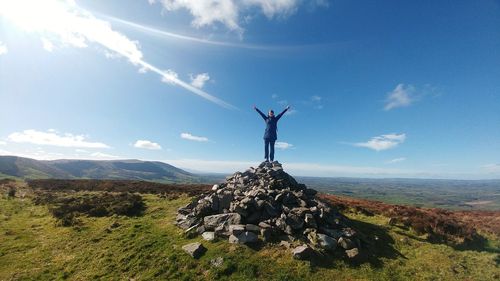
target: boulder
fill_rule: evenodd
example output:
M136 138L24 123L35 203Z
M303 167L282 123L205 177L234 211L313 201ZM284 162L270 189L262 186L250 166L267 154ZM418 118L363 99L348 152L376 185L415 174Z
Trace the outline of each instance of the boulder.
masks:
M182 246L182 249L191 256L196 259L200 257L205 253L206 249L201 243L197 242L193 243L192 243Z
M241 233L238 235L230 235L229 240L230 243L237 243L241 244L254 243L258 241L258 238L256 234L255 233L246 231L246 232Z
M324 234L318 233L317 236L317 245L324 250L333 251L336 249L337 245L337 241L331 237L328 236Z
M204 225L207 230L213 230L218 226L224 224L240 224L241 220L241 216L237 213L225 213L227 214L222 214L207 216L204 217L203 222Z

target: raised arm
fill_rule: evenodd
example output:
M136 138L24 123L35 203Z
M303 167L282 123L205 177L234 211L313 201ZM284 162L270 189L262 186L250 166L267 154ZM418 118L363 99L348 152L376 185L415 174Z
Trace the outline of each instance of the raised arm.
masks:
M280 114L278 114L276 118L277 118L278 121L283 115L290 107L291 106L287 106Z
M262 112L261 112L255 105L254 108L261 116L265 121L267 118L267 116Z

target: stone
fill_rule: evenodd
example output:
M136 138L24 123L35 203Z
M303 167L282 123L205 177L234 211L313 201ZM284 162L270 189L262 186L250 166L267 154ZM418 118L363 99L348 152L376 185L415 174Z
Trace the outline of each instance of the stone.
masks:
M214 267L220 267L222 266L224 261L223 257L217 257L215 258L210 260L210 265Z
M304 220L307 227L316 228L317 228L317 225L313 215L309 213L307 213L305 214L305 218Z
M292 246L291 245L290 242L286 241L281 241L279 244L279 245L288 249Z
M177 224L180 228L185 229L187 229L196 224L200 221L199 220L197 217L186 217L186 218L177 222Z
M254 243L258 241L258 237L255 233L246 231L248 232L244 232L238 235L230 235L229 240L230 243L236 243L243 244Z
M314 250L310 248L310 247L306 245L302 245L297 247L292 250L292 254L293 258L301 260L303 260L311 258L314 254Z
M258 226L253 224L246 224L245 229L248 231L256 233L260 233L260 229L262 229Z
M353 241L351 239L343 237L340 237L338 240L338 244L343 248L347 250L349 250L355 247L355 245Z
M214 186L213 184L212 191L217 191L219 189L219 185L218 184L215 184Z
M196 259L200 257L205 253L206 249L201 243L197 242L193 243L192 243L182 246L182 249L192 257Z
M357 256L359 253L359 252L358 248L353 248L349 250L346 250L345 252L349 258L353 258Z
M219 199L219 212L221 212L225 209L229 209L231 202L233 199L233 195L230 193L225 192L224 194L218 195Z
M205 228L208 230L213 230L218 226L222 224L240 224L241 220L241 216L239 214L235 213L227 213L225 214L212 215L210 216L205 216L203 220Z
M318 233L317 236L317 242L319 247L326 250L331 251L335 250L337 246L337 242L335 239L324 234Z
M237 224L239 225L229 225L229 233L233 234L233 235L237 236L242 233L245 232L245 225Z
M203 239L207 241L214 241L215 239L215 232L205 231L207 232L203 232L202 235Z
M304 225L304 220L300 217L299 216L292 213L293 214L289 214L286 219L286 224L292 228L294 230L296 230L302 228Z

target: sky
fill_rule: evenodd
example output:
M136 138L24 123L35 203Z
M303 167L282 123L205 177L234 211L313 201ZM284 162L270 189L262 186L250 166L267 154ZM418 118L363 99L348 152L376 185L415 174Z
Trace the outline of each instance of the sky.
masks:
M257 165L263 160L264 122L253 109L254 104L263 111L273 109L278 113L289 105L290 109L279 122L276 157L292 175L344 177L386 177L488 179L500 179L500 1L422 0L418 1L238 0L124 0L116 1L0 0L0 155L15 155L40 159L128 159L157 160L195 171L229 173Z

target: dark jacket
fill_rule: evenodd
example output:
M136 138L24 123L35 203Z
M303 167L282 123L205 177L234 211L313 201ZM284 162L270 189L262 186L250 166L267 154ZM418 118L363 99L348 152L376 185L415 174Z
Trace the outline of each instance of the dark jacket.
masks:
M266 123L266 127L264 135L264 139L274 141L278 140L277 139L277 123L279 120L287 110L286 108L283 112L282 112L276 116L271 117L267 116L258 109L256 107L256 111L259 113Z

